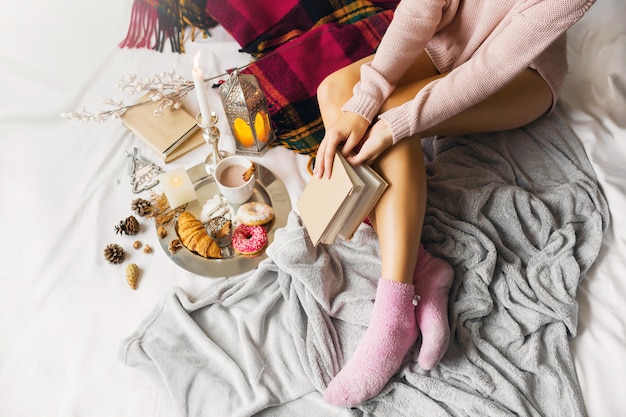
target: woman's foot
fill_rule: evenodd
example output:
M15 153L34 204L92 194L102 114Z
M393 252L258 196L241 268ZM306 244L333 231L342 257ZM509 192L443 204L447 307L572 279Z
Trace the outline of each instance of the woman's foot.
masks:
M420 245L419 255L414 277L415 293L420 297L418 305L415 311L417 325L422 335L422 342L418 358L418 363L422 369L431 370L437 365L447 350L450 338L450 330L448 320L448 309L449 291L453 282L454 274L452 267L445 261L430 254Z
M376 395L382 390L393 374L398 371L406 354L417 338L417 333L415 309L413 302L415 292L414 285L380 279L378 285L373 311L367 331L349 361L330 383L324 394L325 400L331 404L347 407L353 407Z

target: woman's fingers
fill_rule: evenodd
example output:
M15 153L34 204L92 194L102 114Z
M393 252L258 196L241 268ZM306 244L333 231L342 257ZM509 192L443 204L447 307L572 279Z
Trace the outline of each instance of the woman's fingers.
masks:
M342 154L347 155L357 146L363 136L369 125L368 121L356 113L345 112L337 121L334 125L326 128L325 136L320 144L316 157L315 175L319 178L323 176L330 177L335 153L339 146L343 146Z
M334 158L335 153L337 148L344 140L341 134L335 130L331 130L325 138L326 144L323 155L323 172L319 174L319 177L325 176L329 179L331 177Z
M318 148L315 159L315 164L314 169L313 171L315 176L319 178L323 175L324 170L323 157L325 145L325 141L323 139Z
M338 145L342 142L341 136L334 130L328 129L317 151L315 167L314 173L319 179L325 175L329 178L332 170L334 155Z
M365 135L358 153L348 156L347 159L350 164L355 165L364 163L369 164L373 163L387 148L393 144L392 133L386 122L380 120L372 126L372 127Z

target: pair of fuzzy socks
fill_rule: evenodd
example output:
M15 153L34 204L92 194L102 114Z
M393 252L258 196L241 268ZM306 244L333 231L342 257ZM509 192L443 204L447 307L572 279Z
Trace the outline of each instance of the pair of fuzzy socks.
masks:
M450 333L447 317L448 292L452 282L452 269L445 261L431 256L421 245L413 285L384 279L379 279L372 315L366 333L349 361L330 383L324 394L325 400L331 404L347 407L353 407L376 395L382 390L393 374L397 372L406 354L418 337L418 325L422 332L422 345L418 359L419 365L425 369L431 369L439 362L447 347ZM420 297L418 308L414 306L413 302L416 294Z

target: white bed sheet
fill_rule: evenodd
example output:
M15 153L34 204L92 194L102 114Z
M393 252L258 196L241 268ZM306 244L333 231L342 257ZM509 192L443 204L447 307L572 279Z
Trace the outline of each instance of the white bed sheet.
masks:
M0 416L153 416L174 416L166 395L144 378L117 361L118 344L133 331L166 291L177 285L190 294L199 294L211 279L194 276L175 265L158 246L152 225L144 219L138 239L151 244L156 250L151 256L131 249L132 238L116 236L112 227L130 214L130 202L136 197L130 189L124 154L136 146L144 156L169 169L179 166L189 167L202 161L209 149L206 145L166 166L116 121L83 124L61 119L58 114L84 106L93 111L104 108L101 97L121 98L114 85L123 75L134 73L142 77L173 69L189 79L194 52L202 49L205 74L217 74L248 61L228 35L218 28L213 37L187 44L187 54L119 49L116 44L125 36L132 4L131 0L105 2L68 0L54 3L37 0L6 4L0 17L0 166L0 219L3 225L0 242ZM561 104L585 146L611 206L612 220L597 262L580 286L580 330L571 345L588 414L593 417L626 416L626 310L621 300L626 298L626 131L626 31L621 27L620 16L626 16L626 4L621 0L600 0L570 34L570 73ZM274 171L287 185L293 205L307 178L307 158L277 147L257 161ZM133 291L126 285L123 266L108 265L101 254L106 244L115 242L124 245L130 261L139 264L143 271L138 290ZM351 415L346 411L324 405L314 393L298 403L302 415ZM232 139L222 117L223 147L232 151ZM222 111L216 92L210 91L215 110ZM188 105L196 111L195 96L189 96ZM129 103L135 97L122 97Z

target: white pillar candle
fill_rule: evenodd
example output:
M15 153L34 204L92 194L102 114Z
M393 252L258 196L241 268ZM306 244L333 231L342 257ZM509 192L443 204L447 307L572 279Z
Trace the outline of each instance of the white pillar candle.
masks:
M199 68L200 52L199 50L194 57L194 66L192 70L192 74L198 102L200 109L203 124L208 124L210 120L210 110L204 83L203 71Z
M179 167L159 175L159 181L166 196L170 206L173 209L178 207L186 203L196 200L197 198L196 192L186 171L183 167Z

